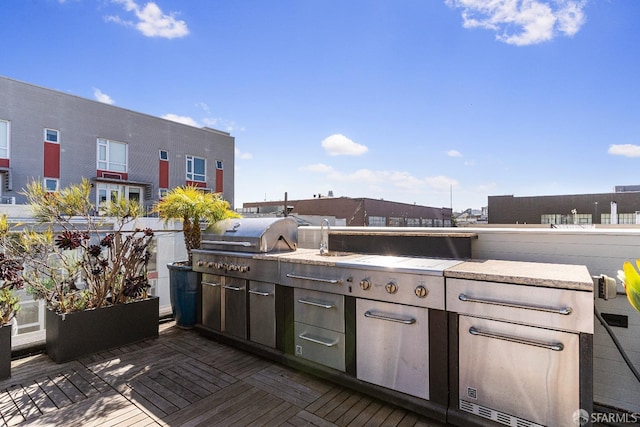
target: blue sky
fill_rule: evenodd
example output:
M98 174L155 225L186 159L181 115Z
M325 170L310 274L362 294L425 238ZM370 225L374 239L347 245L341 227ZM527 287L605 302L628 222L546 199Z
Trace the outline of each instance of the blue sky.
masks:
M197 126L208 126L230 132L236 139L235 207L253 201L291 199L313 198L315 194L375 198L460 210L485 206L489 195L522 196L611 192L615 185L640 184L640 32L640 0L155 0L1 0L0 33L3 48L0 75Z

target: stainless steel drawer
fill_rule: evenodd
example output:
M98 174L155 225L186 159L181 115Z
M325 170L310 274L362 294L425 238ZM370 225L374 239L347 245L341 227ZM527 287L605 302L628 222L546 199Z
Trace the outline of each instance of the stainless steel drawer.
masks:
M446 278L446 311L508 321L563 330L593 333L593 293L589 292L550 288L451 278Z
M223 278L222 276L207 274L203 274L201 283L202 287L202 322L204 326L219 331L221 330L221 290Z
M249 336L250 340L270 347L276 347L276 325L275 302L275 284L256 281L249 281Z
M294 309L294 319L295 321L343 333L345 332L344 306L344 296L322 292L296 288L294 291L294 298L295 302Z
M477 413L494 420L498 417L509 420L509 425L524 425L566 426L577 425L572 417L580 408L579 375L579 334L564 332L466 316L459 316L459 388L460 408L468 412Z
M294 323L295 341L295 355L300 357L340 371L345 371L345 335L342 333L297 322Z
M361 299L356 300L356 323L357 333L356 342L357 378L375 384L425 399L429 399L429 336L428 309Z

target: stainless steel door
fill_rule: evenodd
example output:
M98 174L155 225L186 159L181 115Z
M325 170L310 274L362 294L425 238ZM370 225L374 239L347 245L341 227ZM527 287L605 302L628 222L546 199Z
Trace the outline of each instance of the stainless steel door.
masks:
M459 316L459 387L460 409L494 419L508 419L512 416L520 419L546 426L574 426L573 415L579 408L579 335L575 334L528 326L467 316ZM521 423L516 425L531 425Z
M222 276L207 274L203 274L201 283L202 287L202 322L204 326L219 331L221 330L221 298Z
M224 299L223 320L223 331L229 334L246 339L247 337L247 318L246 313L247 303L246 294L247 280L230 277L225 277L223 286L222 287Z
M275 293L275 284L256 281L249 281L249 338L250 340L264 345L275 348L276 344Z
M361 299L356 300L356 354L357 378L378 385L425 399L429 399L429 338L428 309Z

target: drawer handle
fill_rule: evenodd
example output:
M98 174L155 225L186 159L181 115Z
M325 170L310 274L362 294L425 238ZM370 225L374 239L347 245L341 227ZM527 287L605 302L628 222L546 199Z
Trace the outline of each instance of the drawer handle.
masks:
M506 335L479 330L474 327L469 327L469 333L473 335L497 339L522 344L544 348L550 350L557 351L561 351L564 349L564 345L561 343L551 343L537 340L527 339Z
M563 315L568 315L572 313L572 307L567 307L559 308L534 305L530 305L498 300L488 299L484 299L469 297L463 293L458 296L459 301L468 302L486 304L496 305L514 308L532 310L545 312Z
M364 314L365 317L388 321L396 322L404 324L413 324L417 322L415 318L400 316L391 316L386 314L378 313L371 311L366 311Z
M208 282L202 281L201 284L204 285L215 287L221 286L221 284L219 283Z
M328 347L333 347L337 345L339 341L338 340L330 341L322 340L324 339L308 336L304 334L299 334L299 338L303 340L318 344Z
M257 291L253 290L249 290L248 293L251 294L261 296L270 296L271 294L272 293L266 292Z
M241 291L245 289L241 287L237 287L225 285L224 284L223 288L228 290L237 291Z
M335 305L333 304L320 302L318 301L310 300L301 298L297 300L299 303L321 308L326 309L331 309L335 307Z
M333 284L342 284L343 280L341 279L330 279L311 277L307 276L303 276L291 273L287 273L286 277L295 279L304 280L314 281L317 282Z

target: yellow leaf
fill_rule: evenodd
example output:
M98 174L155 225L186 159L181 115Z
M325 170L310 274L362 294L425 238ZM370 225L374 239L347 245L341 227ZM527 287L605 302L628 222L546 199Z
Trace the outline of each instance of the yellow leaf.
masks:
M624 285L626 294L630 304L638 311L640 312L640 276L638 272L630 262L626 261L623 265L623 267L625 278ZM636 260L636 264L640 269L640 260Z

